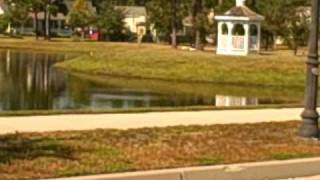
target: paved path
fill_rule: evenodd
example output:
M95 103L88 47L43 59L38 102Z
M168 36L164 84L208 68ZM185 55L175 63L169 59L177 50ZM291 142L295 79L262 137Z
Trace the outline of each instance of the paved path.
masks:
M292 120L298 120L302 109L296 108L290 109L276 109L254 110L235 110L213 111L185 112L174 112L127 114L113 114L91 115L67 115L45 116L21 117L0 117L0 134L8 133L12 133L17 131L22 132L35 132L54 131L77 130L88 130L101 128L105 129L109 128L118 129L126 129L150 127L162 127L182 125L208 125L219 124L242 123L249 123L268 122L272 121L277 122Z
M311 176L313 177L310 177L298 178L292 180L320 180L320 176Z
M320 175L319 176L315 176L305 177L295 178L281 179L284 180L320 180Z
M304 159L300 159L281 161L273 161L261 162L247 163L223 165L200 167L192 167L171 169L167 169L146 171L130 172L111 174L107 174L87 176L56 179L54 180L259 180L266 179L274 180L278 179L285 180L319 180L319 176L314 176L319 174L320 158L308 158ZM300 177L298 178L289 178L291 177Z

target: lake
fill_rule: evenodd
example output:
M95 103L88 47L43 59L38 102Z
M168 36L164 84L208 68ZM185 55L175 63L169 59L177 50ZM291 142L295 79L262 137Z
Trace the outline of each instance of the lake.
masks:
M209 83L189 83L134 79L111 77L96 77L80 74L68 74L58 69L54 68L55 63L63 61L70 55L28 50L6 49L0 49L0 111L37 110L56 110L79 109L123 109L153 107L171 107L200 106L200 105L221 107L265 105L278 104L288 105L293 104L302 104L303 96L303 89L287 88L273 88L241 86L225 85Z

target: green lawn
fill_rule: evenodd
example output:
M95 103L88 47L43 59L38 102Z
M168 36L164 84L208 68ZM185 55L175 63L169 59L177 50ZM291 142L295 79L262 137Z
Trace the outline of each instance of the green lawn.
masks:
M316 141L301 139L296 136L299 122L293 121L284 123L270 123L235 125L194 126L186 127L181 126L177 127L140 129L122 131L116 130L101 130L73 132L32 133L5 135L0 135L0 180L24 179L32 179L108 173L169 168L249 162L275 160L282 160L320 156L320 143Z
M66 70L76 72L99 75L109 75L127 77L133 77L147 79L155 79L175 81L196 82L209 82L242 85L284 86L304 86L304 63L305 57L295 57L291 51L276 51L259 55L253 55L246 57L218 56L213 52L190 52L179 50L174 50L167 46L147 44L140 46L136 44L120 43L79 42L73 42L65 40L48 42L42 41L35 41L30 39L24 40L19 40L1 39L0 47L32 48L40 50L84 52L81 56L59 64L57 66Z

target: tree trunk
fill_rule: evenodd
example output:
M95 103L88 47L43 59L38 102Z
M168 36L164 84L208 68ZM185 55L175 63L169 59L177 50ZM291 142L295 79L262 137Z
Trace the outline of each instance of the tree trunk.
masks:
M177 13L176 15L177 9L177 0L171 0L172 6L172 29L171 40L171 44L173 48L177 48Z
M203 50L202 42L201 38L202 38L201 28L198 21L199 17L199 14L200 16L203 10L203 7L202 0L193 0L193 18L194 33L195 39L195 48L198 50Z
M35 11L34 14L35 21L34 19L35 23L35 32L36 40L40 39L39 38L39 33L38 18L38 11Z
M297 40L292 40L294 41L293 44L294 55L297 56L299 47L298 42Z
M50 17L49 6L51 5L47 4L46 6L45 13L45 38L46 40L50 40Z
M270 35L266 34L265 43L265 51L268 51L269 43L269 36Z
M46 7L44 10L44 14L43 29L43 33L44 39L47 39L47 18L48 14L47 9Z
M295 46L294 51L294 55L297 56L298 52L298 46Z
M199 29L197 29L196 33L195 44L195 48L198 50L203 50L201 39L201 33Z
M84 29L86 28L82 27L81 30L81 40L84 40L85 38L85 34Z
M21 23L20 29L20 33L23 37L24 32L25 24L23 23L25 22Z
M48 38L46 39L50 40L51 38L51 14L52 13L48 12L48 20L47 24L48 22L47 31L48 34L47 35Z
M100 32L102 32L100 28L97 28L98 37L98 41L102 41L103 40L102 35L102 33Z

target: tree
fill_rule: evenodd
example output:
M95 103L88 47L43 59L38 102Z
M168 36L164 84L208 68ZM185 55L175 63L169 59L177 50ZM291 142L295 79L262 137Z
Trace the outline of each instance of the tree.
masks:
M153 28L155 28L159 34L163 34L167 37L170 37L171 44L174 48L177 47L177 32L182 29L182 21L188 14L188 1L178 0L154 0L147 3L148 21L149 23L153 25Z
M202 32L204 24L203 13L203 0L192 0L192 8L191 12L192 16L193 32L195 40L194 39L195 48L198 50L202 50L203 48L201 40Z
M42 9L43 11L43 7L44 3L43 0L29 0L28 4L29 4L31 11L34 15L35 27L35 31L36 39L38 39L40 30L39 29L38 22L39 22L38 18L38 14Z
M13 21L13 23L18 23L20 26L20 31L23 35L24 31L24 28L25 24L29 18L29 6L28 1L20 0L6 0L5 2L8 6L7 10L7 14L9 18L9 19Z
M90 24L93 21L94 15L88 4L89 3L85 0L75 0L71 9L68 15L67 22L68 20L68 24L69 24L74 28L80 28L82 29L81 34L82 40L84 37L84 28Z
M6 29L8 25L9 21L7 17L4 15L0 15L0 33L3 33Z
M171 24L172 32L171 37L172 41L171 44L173 48L177 48L177 27L178 29L177 25L178 21L177 23L177 12L178 0L171 0Z
M98 39L102 39L103 34L103 38L107 38L108 40L115 41L124 41L124 33L126 29L125 27L124 18L125 18L124 13L120 10L122 9L116 9L113 3L112 3L105 1L99 5L100 10L96 18L96 25L99 30L100 38Z
M214 26L213 22L209 20L208 15L210 11L217 7L219 5L226 5L222 2L226 2L227 1L203 0L192 0L190 8L191 9L191 13L193 28L194 44L195 48L199 50L203 50L206 36L211 33L212 33L215 28L212 26Z
M63 0L42 0L43 2L43 6L45 22L44 30L45 34L45 39L50 40L51 36L51 28L50 23L51 25L51 17L57 15L57 13L62 12L66 14L66 8L64 2L63 4Z
M305 12L307 12L306 8L309 2L302 0L260 0L255 2L255 7L259 13L265 15L265 20L262 27L264 36L266 40L266 50L270 45L273 45L273 39L275 36L279 36L283 38L286 42L290 48L294 49L296 54L298 47L304 40L308 33L308 25L310 20L308 16Z
M294 54L297 55L299 46L304 45L306 45L308 40L310 23L311 17L310 19L310 14L306 13L305 8L299 8L296 13L293 17L288 24L290 26L288 27L289 33L289 38L287 34L286 39L286 40L290 48L294 50Z

